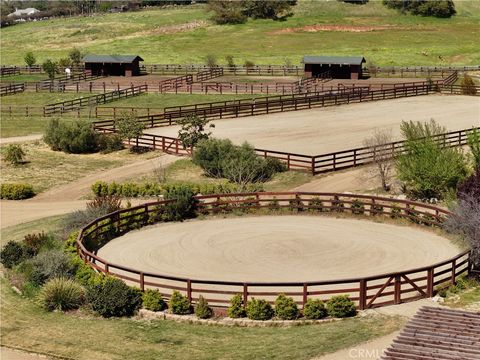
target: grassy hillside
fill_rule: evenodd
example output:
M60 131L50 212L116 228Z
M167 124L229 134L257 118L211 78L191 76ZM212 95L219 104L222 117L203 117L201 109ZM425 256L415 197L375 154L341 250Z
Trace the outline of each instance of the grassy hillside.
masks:
M287 57L296 65L304 54L347 55L364 55L379 65L403 65L480 64L480 54L477 40L480 21L480 2L475 0L455 1L458 14L451 19L441 19L404 15L384 7L380 1L371 1L364 6L341 3L333 1L301 1L295 8L295 15L285 21L251 20L245 24L220 26L211 23L203 5L151 10L120 14L110 14L91 17L62 19L21 24L0 30L1 64L23 64L23 56L29 50L33 51L41 61L49 57L54 58L64 57L74 44L85 52L96 53L139 53L147 63L201 63L206 54L214 54L223 62L224 55L233 54L238 64L248 59L258 64L276 63L282 65ZM324 26L315 31L311 26Z

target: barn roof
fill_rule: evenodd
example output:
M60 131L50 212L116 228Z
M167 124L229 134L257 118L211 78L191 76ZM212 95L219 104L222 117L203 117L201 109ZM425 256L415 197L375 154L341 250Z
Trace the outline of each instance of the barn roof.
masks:
M83 61L87 63L131 63L136 60L143 61L143 60L140 56L136 55L88 55L84 56Z
M350 57L328 56L304 56L302 62L305 64L330 64L353 65L360 65L365 62L365 58L361 56L355 57Z
M385 351L381 359L385 360L404 359L422 359L427 360L450 359L456 359L469 360L480 359L480 313L452 310L444 308L422 307L413 318L407 324L400 334L394 341L392 345Z

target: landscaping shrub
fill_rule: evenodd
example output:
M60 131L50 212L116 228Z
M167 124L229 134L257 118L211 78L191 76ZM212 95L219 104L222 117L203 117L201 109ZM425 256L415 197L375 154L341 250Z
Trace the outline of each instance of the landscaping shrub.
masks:
M474 174L473 174L460 184L457 190L457 197L460 199L473 198L480 199L480 166Z
M77 282L84 286L90 286L101 283L105 277L102 273L99 273L94 270L88 265L76 254L72 254L71 263L73 270L74 276Z
M33 53L33 52L30 51L25 54L24 59L25 62L28 67L32 67L36 62L36 58Z
M12 165L18 165L24 162L25 153L22 148L21 145L15 144L10 144L6 146L5 151L4 157L5 161L11 164Z
M0 260L2 264L5 268L9 269L18 264L24 259L24 248L18 243L14 241L9 241L2 249L0 252Z
M170 221L179 221L185 219L192 218L196 216L196 207L198 201L194 198L194 194L191 188L187 186L179 186L179 187L170 189L164 193L164 198L168 200L171 199L177 199L174 202L166 204L165 220Z
M146 289L142 296L142 300L143 308L144 308L151 311L161 311L167 308L167 305L163 299L162 296L158 290Z
M27 199L33 197L35 193L32 186L28 184L14 183L2 183L0 187L0 199L11 200L20 200Z
M444 147L439 143L435 141L434 135L445 132L445 129L439 126L434 120L428 123L402 122L401 128L402 133L406 140L405 154L401 155L396 158L396 169L398 178L402 181L407 194L415 198L424 199L442 199L449 190L456 189L458 183L462 181L466 176L468 171L463 153L459 149Z
M441 18L448 18L456 14L455 6L453 0L383 0L383 4L389 8L396 9L404 13L410 12L413 15L427 16L431 16Z
M341 318L355 316L356 314L356 309L355 304L351 301L347 295L341 295L332 297L326 304L328 315L334 317Z
M82 287L74 281L70 279L60 278L55 278L47 282L43 287L39 295L41 303L46 310L51 311L56 310L65 311L77 309L81 306L84 300L84 291Z
M68 153L91 153L98 150L98 135L90 124L84 121L78 120L72 122L70 121L60 121L57 119L52 119L47 124L43 139L45 143L49 145L52 150L57 151L62 151Z
M207 300L201 295L200 294L197 305L195 309L195 314L198 318L203 319L207 319L213 316L213 311L209 306Z
M322 300L316 299L308 299L305 305L303 312L304 316L308 319L321 319L327 316L327 308L326 310L325 305Z
M275 301L275 307L274 309L276 317L277 317L283 320L294 320L298 318L300 314L299 310L297 305L291 297L287 297L283 294L280 294Z
M58 250L49 250L41 253L29 261L32 267L31 271L28 275L30 281L36 285L41 285L50 279L62 277L65 278L71 278L74 274L74 269L71 263L69 256L63 252Z
M323 202L318 198L312 198L309 202L308 201L309 211L316 212L322 212L327 210L323 208Z
M99 134L97 138L98 150L103 153L109 153L121 150L124 148L123 142L121 137L117 134Z
M88 211L95 212L101 212L107 214L121 209L121 198L117 195L106 195L102 196L97 196L94 200L87 202L86 207Z
M177 291L174 291L169 301L169 308L170 312L174 314L183 315L190 314L191 312L191 305L187 297L182 295Z
M473 167L478 171L480 171L480 130L474 129L472 129L469 134L467 140L473 160Z
M264 159L258 156L252 146L246 143L240 146L235 146L229 139L208 139L200 141L193 155L193 162L201 167L207 176L218 178L225 178L241 186L246 186L250 183L267 181L277 172L286 171L286 166L277 159L270 158Z
M170 192L179 187L189 187L194 194L209 194L232 193L239 191L239 185L227 182L223 183L205 183L201 184L187 183L168 183L170 184L156 182L130 183L129 182L120 184L114 182L108 183L101 181L97 181L91 187L92 191L95 196L117 195L125 197L146 197L159 196L166 192ZM263 185L258 183L256 184L250 184L245 187L245 191L250 192L260 192L264 190Z
M361 201L354 199L351 205L351 212L354 214L364 214L365 210L364 204L360 202Z
M246 311L244 307L242 295L240 294L235 294L230 301L230 305L227 311L228 316L231 318L242 318L246 316Z
M23 242L24 248L26 253L30 256L35 256L39 253L42 248L47 246L54 241L53 237L43 232L39 233L34 233L25 235Z
M467 95L476 95L477 91L476 88L475 83L471 77L467 74L464 74L460 84L461 88L462 94Z
M274 314L274 311L272 307L266 300L254 298L248 302L246 312L247 310L247 315L249 319L256 320L268 320L272 318Z
M101 283L87 287L86 298L92 309L103 317L113 317L132 316L135 311L139 309L142 303L142 298L140 290L128 286L120 279L109 277L105 277Z

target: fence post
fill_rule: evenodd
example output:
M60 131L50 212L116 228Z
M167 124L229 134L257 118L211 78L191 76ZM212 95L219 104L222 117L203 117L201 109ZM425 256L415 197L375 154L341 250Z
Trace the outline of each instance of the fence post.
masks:
M401 277L400 275L396 275L395 277L394 288L394 304L400 304L401 302Z
M303 286L303 293L302 304L302 308L305 309L305 306L307 302L308 292L308 288L306 287L308 287L307 283L304 283Z
M248 287L247 283L244 283L243 286L243 307L246 308L248 300Z
M189 302L193 301L192 300L192 292L191 281L189 278L187 281L187 297Z
M142 272L140 272L140 287L141 291L144 291L145 290L144 283L144 273Z
M367 298L367 285L366 287L367 282L365 279L361 279L360 281L359 288L359 308L360 310L364 310L366 308Z
M427 271L427 297L433 297L434 283L434 268L429 268Z
M452 285L456 285L456 260L455 258L452 262L452 266L451 283Z

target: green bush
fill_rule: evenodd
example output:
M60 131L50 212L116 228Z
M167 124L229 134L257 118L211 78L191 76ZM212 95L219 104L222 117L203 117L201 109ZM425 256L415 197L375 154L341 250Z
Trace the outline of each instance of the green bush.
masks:
M247 310L247 315L249 319L256 320L267 320L271 319L274 315L274 311L272 307L266 300L254 298L248 302L246 312Z
M171 313L181 315L191 314L191 305L187 297L182 295L177 291L174 291L169 301L169 309Z
M351 210L352 214L364 214L365 210L365 208L362 202L361 201L354 199L351 205Z
M319 198L315 197L317 198L312 198L308 203L309 211L314 212L321 212L325 211L323 202Z
M191 188L187 186L179 186L179 187L172 189L167 190L164 194L164 199L168 200L175 199L176 201L166 204L165 209L165 220L170 221L179 221L185 219L196 217L196 213L195 213L198 201L194 198L194 194Z
M9 269L18 264L24 259L24 248L18 243L14 241L9 241L2 249L0 252L0 260L4 267Z
M274 309L276 317L277 317L283 320L294 320L298 318L300 314L298 307L294 300L290 297L286 297L284 294L280 294L275 301L275 307Z
M136 310L140 308L142 302L142 298L140 290L128 286L120 279L109 277L105 277L101 283L87 287L86 299L92 309L103 317L113 317L132 316Z
M325 305L322 300L316 299L308 299L305 305L303 312L304 316L308 319L321 319L327 316L327 308L326 310Z
M340 296L335 296L330 299L327 303L327 311L329 316L334 317L341 318L355 316L356 314L356 308L355 304L351 301L347 295L338 295Z
M227 311L228 316L231 318L242 318L246 316L246 311L244 307L242 295L240 294L235 294L230 301L230 305Z
M48 250L29 260L29 262L32 266L31 271L28 275L30 281L36 285L41 285L50 279L62 277L65 278L70 278L74 276L74 269L71 263L69 256L63 252L58 250Z
M24 161L25 153L22 148L21 145L15 144L8 144L5 149L5 153L4 157L5 161L13 165L17 165L22 163Z
M0 187L0 199L11 200L20 200L27 199L33 197L35 193L32 186L28 184L14 183L2 183Z
M94 131L92 125L86 122L78 120L73 122L67 121L60 121L57 119L52 119L47 124L43 139L45 143L49 145L52 150L57 151L62 151L68 153L91 153L98 150L98 134Z
M124 148L123 142L121 137L117 134L100 134L97 139L98 149L100 152L105 153L109 153L121 150Z
M158 290L146 289L142 296L142 300L143 308L144 308L151 311L161 311L167 308L167 306L160 293Z
M197 305L195 309L195 314L198 318L203 319L207 319L213 316L213 312L212 308L210 308L206 299L201 295L200 294Z
M75 278L77 282L84 286L90 286L94 285L99 284L104 280L105 276L101 273L99 273L94 270L88 265L76 254L72 254L71 264Z
M43 287L39 296L41 304L46 310L51 311L56 310L65 311L77 309L81 306L84 301L84 291L82 287L71 279L59 278L55 278L47 282Z
M456 14L455 6L453 0L421 0L423 1L415 0L383 0L383 4L388 7L399 10L403 13L409 12L413 15L427 16L431 16L441 18L448 18Z
M39 253L41 249L47 248L51 249L55 247L55 239L50 235L42 232L40 233L36 233L28 234L24 236L23 243L25 251L30 257L35 256Z

